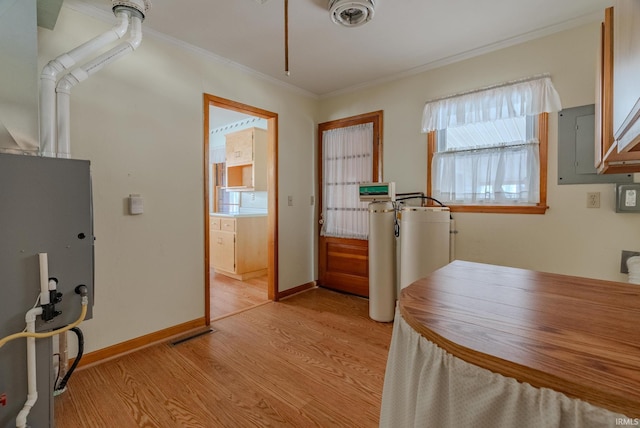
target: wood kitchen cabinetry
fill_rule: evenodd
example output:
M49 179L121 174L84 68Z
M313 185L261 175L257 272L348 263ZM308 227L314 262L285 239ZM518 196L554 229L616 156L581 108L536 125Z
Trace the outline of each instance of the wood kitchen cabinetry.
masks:
M636 0L616 0L614 4L614 51L613 56L614 62L613 67L614 79L613 96L614 106L613 119L614 135L617 142L619 152L640 151L640 21L640 3Z
M210 266L217 272L239 280L243 280L267 274L267 216L244 216L232 217L211 215L210 220Z
M238 190L267 191L267 131L260 128L250 128L225 135L226 142L225 151L226 162L227 188Z
M596 96L596 132L595 165L599 173L625 173L640 172L640 119L640 81L637 77L640 73L640 26L631 24L640 22L640 2L633 0L616 0L614 7L605 10L605 19L601 26L601 40L598 58L597 89Z

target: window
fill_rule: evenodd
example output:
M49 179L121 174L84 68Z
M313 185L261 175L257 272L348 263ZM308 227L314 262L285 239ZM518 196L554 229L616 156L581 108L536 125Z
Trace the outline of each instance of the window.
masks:
M359 200L358 184L362 182L371 182L373 174L374 130L372 122L347 127L330 129L322 132L323 174L323 224L321 230L321 236L344 238L367 239L369 221L367 204Z
M423 131L428 133L429 176L427 182L428 194L448 206L453 211L521 213L544 213L546 209L546 196L548 112L561 110L558 95L547 75L508 83L426 103L423 119Z

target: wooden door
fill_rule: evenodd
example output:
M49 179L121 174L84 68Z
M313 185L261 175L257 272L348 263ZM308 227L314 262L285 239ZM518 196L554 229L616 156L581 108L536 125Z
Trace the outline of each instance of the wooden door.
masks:
M357 239L322 235L323 222L327 208L324 204L325 184L323 167L324 163L323 140L326 131L342 128L346 128L369 123L373 125L371 168L371 177L361 179L362 183L366 181L377 182L382 176L381 154L382 150L382 111L378 111L361 115L319 124L318 128L319 164L318 218L320 219L318 259L319 271L318 285L329 288L365 297L369 297L368 266L368 241L364 239Z

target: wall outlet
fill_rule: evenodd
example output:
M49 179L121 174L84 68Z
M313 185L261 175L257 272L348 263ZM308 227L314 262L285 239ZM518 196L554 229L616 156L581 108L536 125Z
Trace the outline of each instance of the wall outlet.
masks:
M586 207L589 208L600 208L600 192L588 192L587 195L587 202Z
M293 206L293 196L289 195L287 198L288 206Z

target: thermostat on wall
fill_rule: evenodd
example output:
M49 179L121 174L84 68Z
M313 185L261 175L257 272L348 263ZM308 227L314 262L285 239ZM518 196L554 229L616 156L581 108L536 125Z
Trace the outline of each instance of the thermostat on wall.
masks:
M631 183L627 184L616 184L616 212L623 213L627 212L632 213L630 212L640 213L640 183Z
M141 214L144 212L143 207L143 198L138 194L130 194L128 199L129 205L129 214L134 215Z

